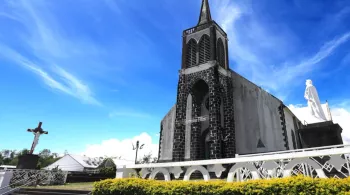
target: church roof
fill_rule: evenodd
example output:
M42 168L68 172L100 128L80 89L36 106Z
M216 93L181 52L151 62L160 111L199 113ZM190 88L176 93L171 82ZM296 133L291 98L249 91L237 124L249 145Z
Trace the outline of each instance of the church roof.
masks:
M210 6L209 5L208 0L202 0L202 3L200 15L198 25L201 25L206 23L212 21L210 10Z
M84 156L71 154L67 154L70 156L80 164L84 167L87 168L97 168L102 162L102 160L98 158L92 158Z

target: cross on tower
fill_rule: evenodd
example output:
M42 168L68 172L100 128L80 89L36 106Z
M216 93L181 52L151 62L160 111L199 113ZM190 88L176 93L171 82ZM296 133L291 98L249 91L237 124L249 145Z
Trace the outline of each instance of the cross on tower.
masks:
M42 126L42 122L39 122L38 127L37 127L34 129L29 129L26 131L30 132L33 132L34 135L34 139L32 144L31 149L29 154L33 154L35 148L38 143L40 135L44 134L48 134L48 132L43 130L41 127Z

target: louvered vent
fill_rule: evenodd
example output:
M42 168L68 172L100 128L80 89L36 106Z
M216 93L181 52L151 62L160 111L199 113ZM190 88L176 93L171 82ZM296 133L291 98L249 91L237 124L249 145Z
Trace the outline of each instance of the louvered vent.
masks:
M217 45L217 56L219 65L224 68L225 66L225 51L223 43L221 39L219 39Z
M195 40L191 39L187 45L187 49L186 62L187 68L189 68L196 65L196 51L197 53L196 49L197 45Z
M210 39L208 35L203 35L203 37L202 37L200 42L199 43L199 64L201 64L205 63L210 60Z

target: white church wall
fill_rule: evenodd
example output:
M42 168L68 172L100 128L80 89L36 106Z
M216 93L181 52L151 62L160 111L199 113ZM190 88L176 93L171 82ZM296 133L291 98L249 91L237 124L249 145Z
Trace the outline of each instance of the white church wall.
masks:
M161 147L160 152L160 156L159 160L162 161L170 161L172 160L173 142L174 132L175 124L176 110L176 106L175 104L172 108L164 118L161 123L162 123L163 130L162 130L160 146Z
M281 101L271 95L254 84L232 71L232 75L234 90L235 121L236 139L236 149L238 154L246 154L260 152L268 152L272 151L285 150L283 138L283 134L279 111L278 108L281 104ZM257 148L259 140L260 138L264 147Z
M293 141L292 131L296 132L295 131L294 121L293 119L294 115L286 109L284 109L285 120L286 124L287 133L289 149L298 149L295 147L294 148ZM296 144L296 140L294 140L295 146L298 146Z

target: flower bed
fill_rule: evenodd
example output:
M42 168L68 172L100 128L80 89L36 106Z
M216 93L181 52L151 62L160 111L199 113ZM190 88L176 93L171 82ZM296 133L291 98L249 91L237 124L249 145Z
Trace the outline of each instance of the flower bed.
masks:
M301 176L295 176L297 177L282 178L263 180L253 180L242 182L227 183L226 181L211 181L207 182L203 181L188 182L182 181L175 181L167 182L161 181L140 179L136 178L124 179L108 179L94 184L93 195L162 195L166 194L177 195L213 195L232 195L257 194L262 195L281 194L285 195L290 194L321 195L350 194L350 178L342 179L337 179L333 178L327 179L312 178Z

